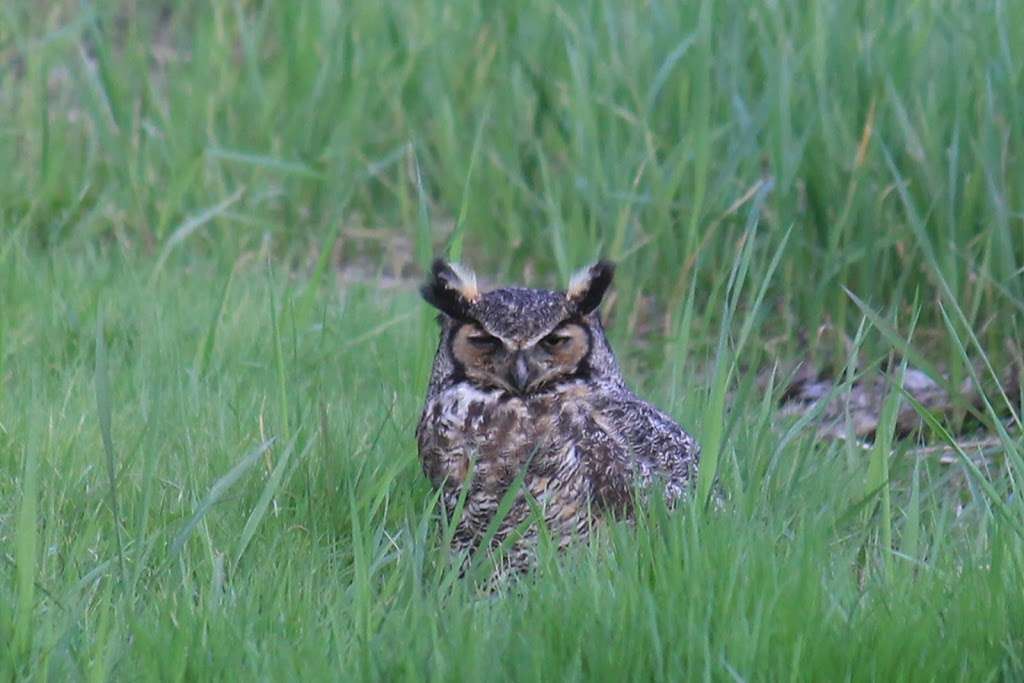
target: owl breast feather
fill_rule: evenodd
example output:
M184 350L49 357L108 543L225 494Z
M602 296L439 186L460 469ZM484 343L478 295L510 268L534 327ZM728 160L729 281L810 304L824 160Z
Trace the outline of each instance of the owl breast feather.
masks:
M571 384L559 390L525 398L511 397L500 391L484 391L461 382L437 395L426 405L417 433L424 472L436 488L457 489L471 479L471 492L499 496L522 474L524 488L543 502L564 490L580 507L595 502L602 506L621 507L625 505L635 473L629 455L628 443L614 431L609 415L605 415L584 384Z

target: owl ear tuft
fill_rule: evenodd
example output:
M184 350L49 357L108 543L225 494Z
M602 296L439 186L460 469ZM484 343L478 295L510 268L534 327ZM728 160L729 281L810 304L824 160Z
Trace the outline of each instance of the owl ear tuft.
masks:
M433 306L454 319L466 322L471 321L470 308L481 298L475 274L457 263L449 263L437 258L432 266L430 275L420 290L424 299Z
M600 304L613 279L615 267L613 262L602 260L576 273L571 279L565 295L580 314L587 315L597 308Z

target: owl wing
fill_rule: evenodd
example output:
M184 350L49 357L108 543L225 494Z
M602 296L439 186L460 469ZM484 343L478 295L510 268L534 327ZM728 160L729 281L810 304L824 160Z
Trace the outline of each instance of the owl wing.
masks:
M423 472L435 488L441 488L447 478L449 487L461 482L450 481L460 470L463 459L463 455L460 441L452 423L444 413L444 404L435 398L427 403L417 427L416 434L419 455Z
M619 433L626 443L640 486L648 489L655 478L663 480L666 500L669 504L675 503L686 491L691 481L696 475L700 457L700 449L695 439L670 417L648 403L630 394L611 401L605 406L603 411L611 421L618 425Z
M599 411L580 410L567 420L565 415L574 411L564 409L558 431L566 446L554 449L562 455L554 461L559 463L558 471L551 473L557 481L571 481L574 477L569 471L581 471L586 482L583 499L591 501L598 508L609 511L616 516L630 516L633 507L636 473L629 455L627 446L611 421Z

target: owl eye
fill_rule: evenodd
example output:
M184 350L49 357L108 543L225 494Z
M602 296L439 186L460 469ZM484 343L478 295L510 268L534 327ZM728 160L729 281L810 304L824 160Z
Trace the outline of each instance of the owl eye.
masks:
M478 334L472 334L467 337L468 340L471 345L482 350L496 350L501 344L500 340L497 337L483 333Z
M548 335L541 340L541 345L548 349L554 349L562 345L571 339L571 337L557 333L553 333Z

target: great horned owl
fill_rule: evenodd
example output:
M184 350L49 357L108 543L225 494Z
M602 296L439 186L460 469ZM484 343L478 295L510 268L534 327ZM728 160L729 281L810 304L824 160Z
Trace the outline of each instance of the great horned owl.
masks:
M624 383L600 321L598 307L613 278L614 265L601 261L575 275L565 292L514 287L481 292L471 271L438 259L420 293L439 311L441 331L425 405L416 433L423 471L440 494L448 519L456 517L452 548L468 557L490 536L488 552L502 547L504 567L519 571L531 567L539 530L530 510L538 511L558 548L587 537L593 523L606 514L630 518L638 495L658 485L670 506L685 493L699 463L699 448L694 439L665 414L633 394ZM513 483L518 487L509 494L511 505L495 529L487 530Z

